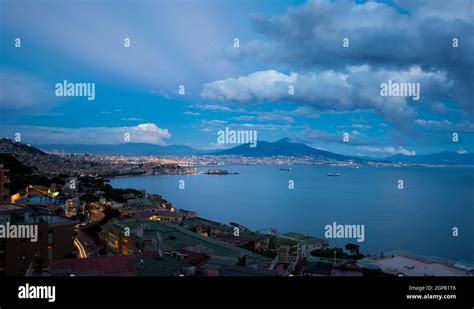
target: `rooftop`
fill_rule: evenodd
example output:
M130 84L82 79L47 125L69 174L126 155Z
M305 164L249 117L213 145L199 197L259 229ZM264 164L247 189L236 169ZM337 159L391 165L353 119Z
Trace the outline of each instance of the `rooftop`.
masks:
M132 262L136 272L140 276L176 276L182 274L186 269L189 265L190 261L185 259L179 259L175 257L161 256L163 257L151 256L135 257ZM140 266L140 260L144 260L142 266Z
M88 275L92 273L106 275L113 275L129 273L133 273L134 271L131 261L132 257L130 256L106 256L102 257L98 257L82 259L70 259L52 260L49 266L49 270L52 274L67 273L78 275Z
M220 256L231 257L237 259L244 255L247 255L247 260L255 262L266 262L271 259L257 254L253 252L218 241L208 237L205 237L174 224L158 221L154 221L131 219L123 219L119 220L115 219L108 222L107 225L113 225L122 230L126 227L130 228L132 237L151 240L158 239L158 234L161 239L161 245L163 250L174 250L185 249L199 253L206 254L210 256ZM143 233L141 237L137 235Z
M464 270L451 265L431 260L427 258L423 259L401 255L391 255L389 256L381 257L374 259L364 259L364 263L370 261L370 263L379 267L383 272L394 275L402 274L405 276L465 276L469 274Z
M239 237L230 236L226 237L221 236L223 237L214 237L214 239L236 246L241 246L245 245L249 243L249 240L244 239L240 239Z
M39 196L32 196L30 197L24 197L19 199L18 202L32 203L35 204L60 204L60 202L58 199L54 198Z
M198 253L184 249L180 249L176 251L179 253L187 256L186 259L193 265L197 266L202 264L210 259L209 256L208 256L204 254Z
M251 276L253 277L258 276L263 276L267 277L272 276L277 276L277 274L271 270L265 269L246 266L234 265L225 265L221 268L220 272L221 276L233 276L231 277L246 276L244 277Z
M30 216L27 223L31 223L30 224L34 223L47 222L48 224L52 224L69 223L73 224L77 223L77 220L74 220L67 217L57 215L47 214L44 214L40 215L34 215Z
M293 232L289 232L284 234L283 235L302 242L306 244L325 244L329 242L326 240L311 236Z
M5 217L8 217L7 221L13 221L18 222L23 221L27 213L31 213L34 211L33 210L27 207L23 207L18 205L8 204L3 204L5 205L0 205L0 215L5 221Z
M332 272L332 268L331 264L326 263L318 261L319 262L307 262L307 263L304 268L304 273L307 274L312 274L330 276Z
M233 230L233 227L217 222L198 217L194 217L196 218L187 218L183 221L183 225L186 227L191 228L199 226L207 226L212 228L216 228Z
M0 212L12 212L16 211L27 210L27 208L20 206L12 204L2 204L4 205L0 205Z

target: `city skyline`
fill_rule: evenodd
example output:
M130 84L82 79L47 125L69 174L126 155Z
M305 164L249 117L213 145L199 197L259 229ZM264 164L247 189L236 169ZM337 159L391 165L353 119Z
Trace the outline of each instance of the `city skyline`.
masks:
M14 139L16 133L20 133L22 142L34 144L123 144L123 133L130 133L130 142L164 145L187 145L197 149L211 150L236 146L217 143L217 133L227 128L258 131L258 140L274 141L286 137L316 148L342 154L381 157L399 154L411 155L449 151L461 153L474 151L473 94L473 43L468 36L473 30L472 4L468 1L429 4L424 2L392 1L371 2L285 1L271 4L267 1L209 1L197 4L185 1L172 4L164 1L136 5L124 0L112 8L101 2L66 5L60 2L2 1L2 39L3 53L1 58L0 135ZM95 98L55 96L56 84L66 82L95 84ZM381 84L392 82L419 83L419 96L381 96ZM453 142L452 133L458 133L459 141ZM343 133L349 133L348 142L343 139Z

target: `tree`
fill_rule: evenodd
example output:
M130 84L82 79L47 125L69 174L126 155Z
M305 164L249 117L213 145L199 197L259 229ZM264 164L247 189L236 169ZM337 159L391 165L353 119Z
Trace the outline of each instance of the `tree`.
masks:
M341 248L334 247L336 248L324 248L315 250L311 252L311 255L314 256L320 257L333 258L335 257L339 259L345 259L349 256L346 253L345 254Z
M360 246L356 244L350 243L349 243L345 245L345 249L351 252L351 256L352 255L354 256L359 255L359 250Z
M96 196L92 194L86 193L88 194L84 194L79 197L80 200L86 202L90 203L94 202L98 202L99 200L100 199Z
M106 206L104 209L104 214L105 216L102 222L105 223L109 220L115 218L120 218L121 214L119 210L111 207L110 206Z
M42 258L37 258L35 259L34 268L34 272L38 273L42 272L44 263L45 263L45 260Z

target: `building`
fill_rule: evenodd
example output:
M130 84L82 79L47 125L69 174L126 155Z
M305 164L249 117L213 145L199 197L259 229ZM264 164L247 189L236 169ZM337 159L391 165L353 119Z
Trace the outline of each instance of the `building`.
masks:
M186 259L183 255L176 256L164 255L160 256L156 255L143 255L133 259L133 266L138 276L168 277L173 276L191 276L195 274L195 267L190 265L190 261Z
M230 264L224 260L210 260L202 266L205 275L215 277L215 276L234 277L257 277L261 276L266 277L272 277L277 276L277 273L271 270L264 268L253 267L244 265L240 265Z
M53 198L48 196L34 195L35 196L26 195L15 200L15 204L35 208L34 207L47 209L50 212L57 212L58 210L63 208L62 201L57 198Z
M370 266L379 268L381 272L387 275L400 276L474 276L474 266L473 262L463 261L456 262L436 257L425 257L403 251L394 251L383 254L367 257L361 260L360 264L366 268Z
M182 221L184 216L182 213L177 212L173 209L174 210L169 210L160 206L155 207L137 208L132 208L128 207L127 209L122 209L121 212L123 216L134 218L148 219L154 221L162 221L173 222L178 223Z
M299 258L299 249L298 242L292 239L279 237L276 237L270 240L270 249L276 253L280 262L285 263L289 263L294 260Z
M193 211L191 211L183 209L179 209L178 212L182 214L184 218L188 218L193 219L191 218L196 218L198 217L197 212Z
M132 262L133 256L105 256L103 257L92 257L84 259L67 259L51 260L47 268L43 271L39 273L34 271L32 267L27 274L29 276L96 276L135 276L136 274Z
M182 255L185 259L189 261L190 265L197 267L200 267L210 259L210 257L205 254L198 253L184 249L178 249L180 250L172 251L167 251L163 252L164 256L174 256L172 255L179 257L179 255Z
M9 175L9 170L4 168L3 164L0 164L0 204L4 204L9 202L9 182L10 184Z
M0 205L0 224L4 226L8 223L18 225L38 225L37 241L33 242L27 239L0 238L0 276L14 276L23 275L31 263L40 260L44 261L63 258L73 251L73 245L74 227L77 221L60 216L48 214L39 214L34 212L32 208L9 204Z
M139 251L143 252L176 251L182 249L202 254L205 254L212 258L217 257L229 259L235 264L242 256L246 256L248 264L257 264L261 263L266 264L272 261L269 258L245 249L234 246L228 244L199 234L188 230L175 224L161 221L152 221L140 219L123 218L111 220L102 226L102 230L99 236L106 246L109 252L113 254L132 255Z
M233 235L234 229L233 227L222 224L223 223L216 222L202 218L196 217L188 217L183 220L183 226L187 229L206 237L213 237L228 236Z
M307 235L305 235L298 233L291 232L280 235L283 237L297 241L298 243L299 256L305 258L310 257L312 251L321 249L329 244L326 240Z
M169 253L161 256L154 254L118 255L110 256L92 257L81 259L70 259L50 260L44 267L40 268L32 263L26 273L26 276L42 277L55 276L92 276L96 277L109 276L117 277L130 276L167 276L190 276L196 274L196 268L194 264L202 261L202 257L188 257L189 252L186 254Z
M326 263L319 261L307 261L306 265L304 266L303 275L304 276L331 276L332 271L332 267L331 264Z
M26 189L26 194L30 197L37 197L35 196L41 197L45 197L49 196L49 188L48 188L44 186L28 186Z

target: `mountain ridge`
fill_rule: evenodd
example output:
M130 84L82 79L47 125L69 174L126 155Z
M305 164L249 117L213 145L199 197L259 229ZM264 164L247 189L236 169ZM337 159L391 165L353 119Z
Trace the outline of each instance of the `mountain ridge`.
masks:
M251 147L250 144L242 144L235 147L215 152L209 155L240 155L250 157L277 156L311 156L317 158L324 158L338 160L353 160L366 161L366 160L322 150L311 147L305 144L292 142L290 138L283 138L273 142L261 141L257 141L257 147Z
M203 154L207 151L198 150L186 145L169 145L163 146L154 144L140 143L124 143L120 144L97 144L93 145L85 144L45 144L35 145L40 149L51 152L55 151L59 152L78 153L98 154L107 155L192 155Z
M288 138L283 138L273 142L263 141L257 141L257 147L253 148L248 144L240 144L228 149L211 151L200 150L184 145L170 145L164 146L152 144L140 143L128 143L111 145L101 144L94 145L74 144L48 144L30 145L19 143L15 143L8 139L0 139L0 145L10 145L16 149L35 155L45 156L47 152L52 152L56 151L68 153L79 153L113 155L238 155L252 157L275 156L308 156L316 158L329 159L337 161L343 161L352 160L356 162L366 162L370 161L415 164L454 165L474 165L474 154L469 153L463 154L455 152L445 151L437 153L427 154L420 154L413 156L409 156L401 154L394 155L383 158L373 158L366 156L362 157L339 154L314 148L302 143L293 142Z
M393 155L384 159L394 163L424 164L450 165L470 165L474 164L474 154L470 153L462 154L456 152L444 151L443 152L428 154L423 154L411 156L401 154Z

